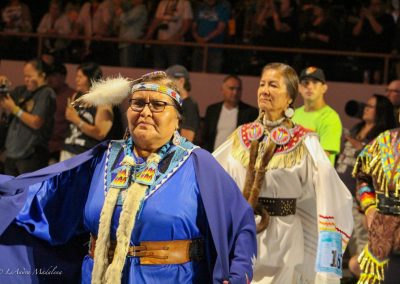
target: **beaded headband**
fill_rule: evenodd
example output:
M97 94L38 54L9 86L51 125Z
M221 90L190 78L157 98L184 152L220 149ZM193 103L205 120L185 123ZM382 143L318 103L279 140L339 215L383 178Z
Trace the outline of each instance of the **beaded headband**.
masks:
M173 99L178 103L178 105L182 107L182 100L180 96L177 92L170 88L164 85L160 85L155 83L140 83L132 86L131 92L132 94L139 91L153 91L161 93L167 95Z
M90 91L72 103L73 105L87 107L91 106L110 105L119 105L127 97L131 94L138 91L155 91L170 96L182 108L182 100L180 94L176 91L164 85L153 83L140 82L144 80L151 80L152 78L163 77L168 78L167 74L163 71L156 71L154 72L148 73L135 80L131 80L120 75L116 77L106 78L92 83Z

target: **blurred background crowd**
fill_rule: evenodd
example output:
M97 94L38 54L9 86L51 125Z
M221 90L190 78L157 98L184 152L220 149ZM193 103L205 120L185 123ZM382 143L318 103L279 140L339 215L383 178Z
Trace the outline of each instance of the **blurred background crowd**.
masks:
M355 82L384 83L384 68L388 68L386 81L398 77L397 54L400 46L399 1L371 0L346 1L342 0L206 0L200 1L190 0L112 0L70 1L64 0L38 1L8 0L1 3L0 41L2 58L17 59L28 59L40 53L49 53L58 57L64 62L79 63L90 59L104 65L152 68L165 68L174 64L182 64L192 71L257 75L260 67L273 60L288 63L297 70L310 65L324 66L331 80ZM378 56L383 54L392 55L390 66L384 66L384 60ZM36 33L42 37L29 36L19 37L15 33ZM371 54L365 57L348 52L361 52ZM339 52L347 52L347 56L338 56ZM285 47L297 50L285 51Z

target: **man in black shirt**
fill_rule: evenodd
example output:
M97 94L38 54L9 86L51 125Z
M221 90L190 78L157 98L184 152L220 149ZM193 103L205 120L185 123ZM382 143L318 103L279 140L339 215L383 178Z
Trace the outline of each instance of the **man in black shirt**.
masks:
M165 70L168 76L174 79L181 91L180 95L183 100L182 108L183 110L183 119L180 125L180 134L190 141L194 141L197 132L199 128L200 121L199 110L197 102L190 97L189 94L191 87L189 73L185 67L180 65L174 65Z

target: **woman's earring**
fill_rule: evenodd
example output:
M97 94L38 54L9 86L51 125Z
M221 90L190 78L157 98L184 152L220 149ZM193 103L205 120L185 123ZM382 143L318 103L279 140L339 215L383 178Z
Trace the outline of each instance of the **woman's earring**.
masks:
M285 111L284 113L286 117L290 119L291 118L293 117L294 113L294 109L290 107L288 107Z
M127 127L124 134L123 139L124 140L128 139L130 136L129 128Z
M181 136L178 131L179 130L175 130L173 137L172 142L175 146L179 146L181 143Z

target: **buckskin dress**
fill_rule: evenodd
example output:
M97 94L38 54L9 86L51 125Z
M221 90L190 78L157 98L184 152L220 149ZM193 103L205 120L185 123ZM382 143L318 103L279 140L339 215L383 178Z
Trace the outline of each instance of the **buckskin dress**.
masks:
M288 135L288 142L283 145L278 145L272 158L267 166L264 180L259 197L276 198L291 198L296 199L296 210L294 215L282 216L271 216L267 229L257 235L258 255L255 265L253 283L339 283L342 272L341 267L342 257L352 231L352 196L335 172L319 143L317 135L296 124L288 133L280 132L274 133L282 136ZM258 139L266 141L269 137L269 133L261 135L264 130L260 123L256 122L240 126L223 145L218 148L213 154L223 167L233 178L242 190L244 185L249 158L249 152L251 140ZM259 167L259 161L256 161L255 168Z

